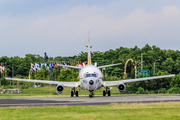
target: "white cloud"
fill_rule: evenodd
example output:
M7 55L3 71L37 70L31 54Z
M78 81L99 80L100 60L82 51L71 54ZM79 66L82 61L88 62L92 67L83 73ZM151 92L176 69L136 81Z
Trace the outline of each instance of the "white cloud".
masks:
M163 7L161 11L156 13L148 13L143 9L138 9L127 15L123 17L110 17L110 12L105 9L95 6L87 7L89 6L79 6L71 9L66 13L55 15L48 16L28 17L20 17L0 16L0 39L4 41L5 45L11 43L11 48L14 49L18 46L18 47L30 45L30 46L34 45L33 49L29 49L32 47L23 47L24 51L14 50L7 55L13 56L13 51L17 52L24 54L30 52L34 52L39 53L43 51L46 51L54 55L51 56L64 55L71 55L78 54L82 50L87 49L84 47L87 41L87 28L90 28L90 31L94 49L99 51L106 50L110 48L114 49L122 45L129 47L133 47L135 44L141 47L142 46L147 43L154 44L163 48L171 48L178 49L177 43L172 42L176 42L180 43L177 39L180 39L178 31L180 30L180 9L175 6L169 6ZM162 45L165 39L168 44L170 41L169 47L166 45ZM71 49L72 47L72 51L66 46L67 44ZM98 45L103 43L103 47ZM50 46L53 48L46 48ZM168 43L168 39L171 39ZM58 49L60 51L55 51ZM0 52L2 55L2 50ZM41 46L39 47L39 43ZM38 45L34 44L37 43Z

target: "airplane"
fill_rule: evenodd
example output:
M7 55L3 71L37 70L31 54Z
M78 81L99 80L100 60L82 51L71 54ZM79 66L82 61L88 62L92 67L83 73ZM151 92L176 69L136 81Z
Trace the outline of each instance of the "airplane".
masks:
M152 77L141 78L124 80L110 81L103 81L103 76L101 71L100 68L103 68L113 66L121 65L121 63L112 64L108 65L101 66L97 66L97 62L93 65L91 61L90 41L89 34L89 30L88 33L88 53L87 62L86 66L83 62L83 66L65 66L69 68L79 69L79 81L77 82L65 82L55 81L37 80L28 79L10 78L6 78L6 80L23 81L27 82L42 83L51 84L55 84L57 85L56 90L59 94L63 93L64 87L72 87L71 93L71 97L75 96L78 97L78 91L77 89L78 87L82 89L86 90L90 92L89 97L94 97L94 96L93 92L103 87L106 89L104 90L103 91L103 96L107 96L105 95L111 96L110 86L117 86L118 91L120 92L124 92L126 87L125 84L126 83L130 83L139 81L143 81L155 79L166 78L176 76L174 75L168 75ZM61 66L63 67L65 65L60 64L57 66Z

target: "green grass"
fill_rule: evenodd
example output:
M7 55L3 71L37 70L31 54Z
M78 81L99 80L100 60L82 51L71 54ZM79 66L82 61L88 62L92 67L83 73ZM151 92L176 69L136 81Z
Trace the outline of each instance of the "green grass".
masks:
M30 87L27 89L23 89L23 93L18 94L16 93L12 93L0 94L0 98L5 98L16 97L20 97L35 96L70 96L70 93L72 88L66 87L64 89L63 93L61 94L56 95L56 87L36 87L38 88L34 87ZM89 91L83 90L79 88L79 96L87 96L89 95ZM118 95L120 94L117 88L118 87L113 87L113 89L111 89L112 96L113 95ZM102 95L104 88L100 88L102 89L95 91L95 93L93 94L98 95Z
M101 119L106 120L180 120L180 102L163 102L159 103L135 103L129 104L125 103L119 104L101 105L83 106L53 106L33 107L0 107L0 120L42 120L65 120L63 119L72 120L97 120Z

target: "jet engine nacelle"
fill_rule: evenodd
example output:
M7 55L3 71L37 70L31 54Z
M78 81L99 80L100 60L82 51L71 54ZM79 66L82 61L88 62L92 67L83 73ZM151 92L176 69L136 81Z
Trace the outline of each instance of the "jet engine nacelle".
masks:
M61 94L63 92L64 88L65 87L61 84L58 84L56 88L57 93Z
M124 92L126 88L126 87L121 81L118 86L119 93L120 92Z

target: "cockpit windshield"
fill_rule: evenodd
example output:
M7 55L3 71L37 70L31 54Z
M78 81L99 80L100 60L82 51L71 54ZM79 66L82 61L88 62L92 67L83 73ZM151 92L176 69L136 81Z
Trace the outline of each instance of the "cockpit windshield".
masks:
M94 74L85 74L85 77L97 77L97 74L93 73Z

